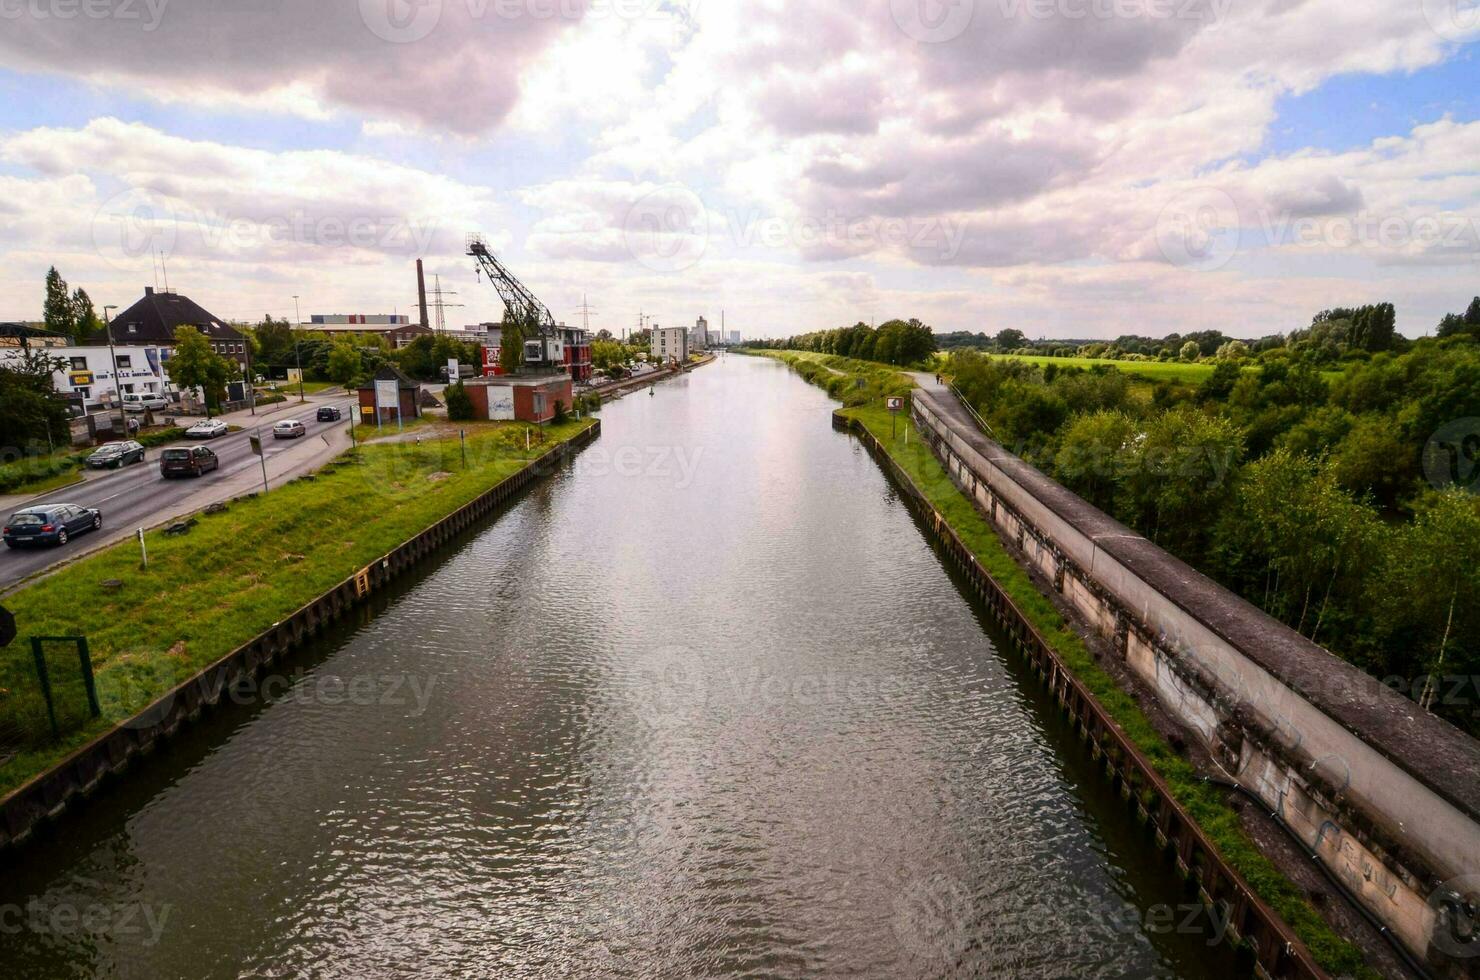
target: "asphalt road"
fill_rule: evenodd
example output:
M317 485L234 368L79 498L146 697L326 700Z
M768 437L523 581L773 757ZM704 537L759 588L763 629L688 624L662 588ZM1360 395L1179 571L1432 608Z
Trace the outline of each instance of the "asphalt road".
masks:
M123 529L150 528L179 513L182 504L213 484L250 471L261 474L261 461L251 451L249 441L252 430L248 429L210 440L189 440L147 450L146 462L103 474L25 502L19 509L62 502L101 510L105 531L81 535L62 547L0 548L0 589L74 556L77 550L90 548L100 536L113 537ZM342 396L321 401L272 407L259 415L269 477L276 477L274 459L308 441L349 425L353 399ZM197 444L209 446L220 457L220 468L199 478L181 477L164 480L159 471L159 458L164 448ZM294 440L274 440L270 433L272 423L294 418L304 422L308 435ZM340 407L344 419L338 422L316 422L316 410L325 404Z

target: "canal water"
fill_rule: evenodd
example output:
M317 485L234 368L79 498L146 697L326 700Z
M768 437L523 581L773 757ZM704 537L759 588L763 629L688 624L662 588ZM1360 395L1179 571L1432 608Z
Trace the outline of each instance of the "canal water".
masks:
M1207 976L1230 966L1138 830L1017 662L997 650L983 611L967 600L869 455L829 425L830 401L777 363L736 356L605 407L602 439L359 621L339 627L283 669L264 698L213 714L33 848L8 858L0 879L0 977L668 977Z

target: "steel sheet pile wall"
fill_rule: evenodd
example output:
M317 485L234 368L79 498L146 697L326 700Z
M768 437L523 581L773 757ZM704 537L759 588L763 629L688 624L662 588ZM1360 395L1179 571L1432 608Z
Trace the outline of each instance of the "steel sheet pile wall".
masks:
M916 391L910 413L958 485L1034 568L1079 612L1172 715L1194 732L1221 767L1283 819L1330 870L1410 949L1441 971L1467 976L1480 955L1480 940L1470 945L1480 896L1480 744L1226 590L1080 499L983 435L953 395Z

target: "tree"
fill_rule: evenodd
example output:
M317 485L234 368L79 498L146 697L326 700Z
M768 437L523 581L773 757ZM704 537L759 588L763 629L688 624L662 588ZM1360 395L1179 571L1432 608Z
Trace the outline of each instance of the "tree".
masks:
M445 395L448 417L449 421L465 421L474 419L474 405L463 381L459 379L445 390Z
M74 305L68 291L68 285L54 266L48 271L45 282L45 298L43 311L45 326L48 331L72 338L76 338L77 328Z
M1179 356L1182 361L1189 362L1196 361L1201 354L1201 350L1198 344L1194 341L1188 341L1181 346L1179 352Z
M360 375L363 369L361 351L347 338L333 343L328 357L327 372L329 379L341 385L348 385Z
M82 341L95 334L102 328L102 323L98 319L93 303L86 291L79 287L72 296L71 307L74 330L74 336Z
M225 385L232 375L232 366L211 347L208 339L194 327L182 326L175 329L175 349L166 366L171 380L178 387L200 389L204 395L208 419L213 404L219 405L224 395Z
M1011 352L1026 345L1027 341L1026 335L1020 330L1013 328L1007 328L998 332L992 342L999 352Z
M19 357L8 358L0 366L0 445L16 451L37 443L68 443L66 405L56 394L54 387L54 372L63 369L65 362L47 353L44 348L24 348Z
M524 363L524 332L516 318L506 315L502 325L502 335L500 355L500 365L505 374L513 375L519 373Z
M1066 486L1091 503L1107 511L1113 511L1119 486L1119 481L1128 450L1139 431L1134 421L1122 411L1101 411L1093 414L1077 416L1066 428L1054 462L1055 476Z
M254 328L253 335L256 363L264 368L289 366L292 362L294 338L292 327L287 319L276 320L268 313L259 325Z

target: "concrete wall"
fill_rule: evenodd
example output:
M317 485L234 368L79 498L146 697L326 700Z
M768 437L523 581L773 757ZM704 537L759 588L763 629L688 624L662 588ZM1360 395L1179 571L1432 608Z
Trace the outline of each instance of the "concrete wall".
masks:
M1473 975L1480 963L1480 940L1467 945L1454 937L1472 925L1480 898L1479 744L1242 601L1073 495L983 436L947 394L916 392L911 413L954 478L1026 560L1107 640L1129 668L1202 743L1228 774L1263 800L1406 946L1448 975Z

